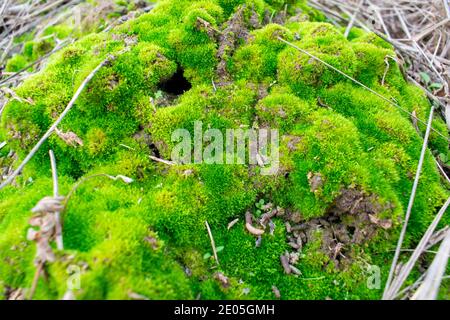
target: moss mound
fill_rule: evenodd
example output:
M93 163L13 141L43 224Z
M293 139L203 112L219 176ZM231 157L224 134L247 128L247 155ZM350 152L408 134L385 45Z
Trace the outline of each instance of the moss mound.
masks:
M97 174L124 175L135 179L131 185L101 177L86 180L77 188L63 214L65 251L55 251L56 261L45 266L46 279L38 282L35 299L60 299L67 290L68 268L75 265L81 269L81 288L74 292L77 299L128 299L139 295L154 299L207 299L274 298L273 285L280 290L282 299L337 299L380 298L381 290L367 288L368 265L379 266L383 282L387 274L395 241L411 188L422 141L406 114L278 39L284 38L376 90L425 121L431 107L421 90L405 82L397 64L387 56L396 56L390 46L374 36L355 29L348 39L302 1L225 0L162 0L152 11L107 32L91 34L53 55L46 68L15 90L22 99L9 102L2 116L0 137L9 143L0 152L2 164L11 161L11 150L22 159L60 114L86 76L109 55L117 57L97 73L59 127L60 134L51 136L12 186L0 191L0 293L5 299L14 289L30 288L35 270L35 244L26 240L32 208L41 198L53 194L48 149L56 152L61 194L67 194L77 180ZM194 133L194 120L220 130L250 127L275 128L280 131L280 169L275 176L261 176L259 166L207 164L169 166L149 159L149 154L169 160L173 146L172 131L182 127ZM406 242L415 243L447 196L431 154L427 153ZM246 217L270 221L260 240L248 232L244 226ZM216 269L204 221L210 224L217 248L220 265ZM431 139L432 149L445 153L447 140L433 133ZM437 117L432 125L446 135L445 125ZM238 217L238 222L228 230L227 224ZM66 138L75 133L78 142ZM286 270L286 262L295 268Z

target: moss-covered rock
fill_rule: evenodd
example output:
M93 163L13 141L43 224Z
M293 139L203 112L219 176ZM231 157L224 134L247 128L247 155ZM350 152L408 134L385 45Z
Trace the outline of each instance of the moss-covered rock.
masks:
M406 207L422 143L407 114L336 73L318 61L278 40L282 37L390 98L425 122L430 106L422 91L404 81L391 48L380 39L355 29L347 40L338 29L322 21L323 17L300 1L283 1L241 0L161 0L152 11L104 33L92 33L53 55L45 69L24 82L15 92L24 100L8 102L2 115L0 137L9 143L1 151L2 163L7 163L12 150L21 160L60 114L84 79L108 55L116 57L93 77L58 130L40 149L14 185L0 191L0 285L6 298L11 291L30 287L35 270L35 244L25 240L32 208L42 197L53 194L47 150L52 149L57 159L61 194L67 195L78 179L82 179L63 212L65 249L56 253L56 261L46 265L47 281L40 280L34 297L57 299L66 294L70 267L81 271L81 288L73 292L78 299L128 299L138 295L159 299L194 298L199 295L205 299L273 298L272 286L276 286L284 299L323 299L380 298L381 291L367 288L367 265L377 265L385 278L402 215ZM275 176L261 176L259 165L193 164L168 165L150 160L151 155L169 160L176 141L171 140L173 131L182 128L194 135L196 121L202 121L203 129L272 128L280 131L280 168ZM448 194L428 150L406 241L414 244ZM246 212L266 222L264 214L271 214L270 225L259 240L246 229ZM204 222L208 221L217 246L220 266L215 270L210 242ZM442 153L449 141L434 133L431 137L431 148ZM287 252L295 274L286 274L279 258ZM130 184L109 179L102 174L128 176L135 180ZM18 56L9 63L12 71L24 64ZM434 126L446 136L442 120L434 119ZM239 217L238 222L228 230L226 225ZM68 143L68 133L79 142Z

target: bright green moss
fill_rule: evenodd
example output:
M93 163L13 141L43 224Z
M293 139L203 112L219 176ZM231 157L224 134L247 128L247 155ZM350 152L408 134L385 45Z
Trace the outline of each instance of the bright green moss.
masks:
M187 1L163 0L149 13L129 21L107 33L93 33L52 55L47 67L16 89L17 94L29 102L9 101L2 116L1 134L21 160L59 115L87 75L110 54L115 57L94 76L58 128L62 133L51 137L27 166L16 185L0 191L0 298L7 289L29 288L35 271L33 263L36 245L26 240L30 210L42 197L52 194L48 148L56 153L61 193L66 195L78 179L85 179L73 194L63 214L65 251L57 253L57 261L48 265L49 281L39 281L35 297L39 299L59 299L67 292L68 267L75 266L81 269L81 290L74 292L78 299L127 299L142 295L151 299L213 299L275 298L271 288L276 285L284 299L379 299L382 291L367 288L367 265L377 265L386 279L400 219L408 202L422 142L406 113L346 79L317 61L280 41L278 37L290 41L398 103L400 107L426 121L431 106L420 89L406 83L392 55L392 48L379 38L354 28L346 40L341 30L322 22L324 18L300 1L288 1L288 21L284 26L272 23L262 25L265 18L284 9L285 1L215 0ZM195 121L202 121L202 132L212 127L225 134L226 129L259 128L278 129L280 134L280 170L273 176L262 176L257 165L179 164L171 166L151 160L149 154L171 161L171 152L178 142L171 139L175 129L186 129L193 138ZM299 219L327 218L345 192L350 190L370 200L376 214L393 222L389 230L380 230L361 243L345 244L345 259L339 267L326 249L326 231L318 231L303 246L295 265L302 275L285 275L279 256L293 249L288 245L285 219L296 225ZM448 194L442 183L431 153L427 152L409 227L405 246L415 244ZM259 247L245 227L245 213L262 214L255 204L262 200L284 208L286 215L272 218L276 229L264 233ZM222 32L237 11L243 14L242 36L226 48L224 56L218 57ZM433 132L429 141L433 152L446 152L448 141ZM220 268L211 269L215 264L205 221L210 225L219 251ZM343 212L342 223L354 220L367 212ZM103 175L126 175L134 180L131 184L108 178ZM436 117L433 126L447 137L445 123ZM229 79L218 73L218 62L225 60ZM216 272L222 272L229 280L229 287L218 282ZM63 137L67 133L75 134L81 142L72 144ZM35 55L35 44L26 44L26 58ZM69 30L57 29L47 31L64 37ZM7 152L1 151L2 163L8 163ZM237 218L238 222L228 231L227 224ZM423 134L425 127L419 122L419 131ZM305 14L314 20L305 23Z
M23 69L28 65L28 61L27 60L23 55L17 54L10 59L8 61L6 65L5 70L8 72L17 72Z
M368 44L373 44L378 47L386 49L393 50L393 46L380 37L373 33L369 33L365 32L364 33L360 33L358 37L354 40L358 42L370 43Z

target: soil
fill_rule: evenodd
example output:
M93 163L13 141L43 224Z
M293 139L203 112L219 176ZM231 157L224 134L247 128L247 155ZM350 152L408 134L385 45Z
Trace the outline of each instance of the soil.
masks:
M299 221L300 214L297 212L287 212L284 217L286 221L287 239L290 246L299 253L307 243L315 241L320 237L321 241L321 250L330 258L330 262L334 263L336 267L343 267L351 262L351 247L355 244L362 244L368 241L374 237L380 229L389 229L392 225L392 221L388 219L382 219L378 218L378 214L392 209L391 204L381 205L376 195L365 195L363 192L356 189L344 189L325 215L319 218L315 218L308 221Z

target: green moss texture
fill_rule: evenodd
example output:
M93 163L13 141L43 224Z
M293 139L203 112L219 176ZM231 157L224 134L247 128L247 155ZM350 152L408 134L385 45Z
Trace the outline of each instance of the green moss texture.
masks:
M14 184L0 191L0 296L19 288L30 288L36 268L34 261L36 245L26 239L32 207L43 197L53 195L48 149L56 154L61 194L66 195L78 180L97 174L123 175L134 179L130 184L101 177L85 180L72 196L63 215L64 251L56 251L57 261L46 265L46 279L40 278L34 299L61 299L67 290L68 268L72 264L81 267L81 289L74 292L77 299L129 299L134 293L153 299L270 299L275 297L271 286L279 288L282 299L379 299L383 289L368 289L367 265L379 266L384 283L410 193L423 140L411 123L410 116L308 56L280 41L280 37L311 53L426 120L431 106L421 90L407 83L395 61L393 48L375 35L354 29L346 39L341 30L325 22L322 15L306 6L303 1L259 0L161 0L151 12L104 32L90 34L52 55L46 67L15 90L22 101L12 100L6 106L1 118L0 141L8 141L0 153L5 162L10 151L17 153L16 166L57 118L88 74L110 54L116 57L95 75L58 128L62 133L73 132L83 142L71 144L54 133L43 145ZM193 133L195 121L203 121L203 128L274 128L280 131L280 169L275 176L262 176L258 166L206 164L168 166L150 159L149 154L168 160L174 144L170 136L175 129L184 128ZM368 212L392 223L387 229L364 221L372 233L363 241L343 241L344 250L339 262L325 249L327 229L318 228L298 252L298 259L292 262L301 274L285 274L279 256L291 251L286 221L293 225L328 217L337 210L341 218L336 225L351 224ZM448 195L435 165L431 151L427 151L406 240L406 246L416 243ZM260 206L269 202L286 213L273 218L274 233L264 232L259 248L255 246L255 237L245 229L245 212L261 215ZM446 153L448 140L432 132L430 144L433 151ZM205 221L211 226L218 252L219 266L214 261ZM44 43L30 45L28 54L36 57L47 50ZM9 61L8 70L19 70L27 60L18 56ZM354 208L346 209L342 202L349 193L356 195ZM436 116L432 126L447 136L444 123ZM217 271L229 278L227 286L218 280ZM228 230L226 225L237 217L239 222ZM187 91L176 92L183 81ZM58 31L62 38L68 31L61 27ZM424 132L426 127L419 122L419 131Z

